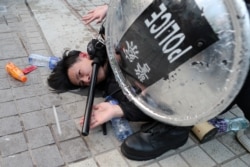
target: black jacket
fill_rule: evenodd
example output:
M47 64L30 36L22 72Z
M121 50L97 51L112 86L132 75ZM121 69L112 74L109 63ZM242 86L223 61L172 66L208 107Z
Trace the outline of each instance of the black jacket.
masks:
M142 112L135 104L128 100L126 96L123 93L117 82L113 73L110 67L109 68L107 75L108 76L106 80L105 79L104 90L104 97L109 96L111 96L117 100L118 100L119 104L123 111L124 115L125 118L130 121L152 121L153 119Z

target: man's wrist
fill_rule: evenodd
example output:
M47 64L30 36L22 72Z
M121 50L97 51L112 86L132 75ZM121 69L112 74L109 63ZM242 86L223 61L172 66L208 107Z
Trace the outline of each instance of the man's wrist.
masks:
M114 117L123 117L124 115L124 114L120 106L118 105L113 105L114 109L113 112L114 110Z

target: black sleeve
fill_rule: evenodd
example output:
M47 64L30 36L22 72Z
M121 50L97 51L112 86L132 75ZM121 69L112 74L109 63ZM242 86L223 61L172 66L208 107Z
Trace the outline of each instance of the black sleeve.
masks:
M124 115L125 118L130 121L152 121L153 119L142 112L135 104L128 100L126 96L123 93L119 86L114 77L108 80L105 90L105 96L111 95L111 96L117 100L118 100L119 104L123 111Z

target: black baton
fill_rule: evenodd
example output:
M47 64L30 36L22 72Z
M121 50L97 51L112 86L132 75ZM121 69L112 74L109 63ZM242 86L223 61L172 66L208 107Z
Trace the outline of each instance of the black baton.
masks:
M82 128L82 134L85 136L87 136L89 133L90 124L92 108L93 104L93 102L95 94L95 88L97 76L100 63L99 59L96 56L93 60L92 67L93 65L92 72L92 73L90 85L89 89L88 94L86 105L84 117L83 127Z

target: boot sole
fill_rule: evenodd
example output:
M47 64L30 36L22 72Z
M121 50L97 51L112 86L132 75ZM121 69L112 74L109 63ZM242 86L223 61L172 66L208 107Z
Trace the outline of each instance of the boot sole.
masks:
M154 152L151 152L150 155L145 155L145 152L141 152L136 155L140 155L141 156L132 155L134 152L127 151L126 148L125 150L122 143L121 150L122 154L129 159L134 160L141 161L153 159L158 157L164 153L168 151L173 149L177 149L177 148L182 146L186 143L188 138L184 140L179 144L177 145L178 144L171 146L173 147L162 148L164 149L159 149Z

